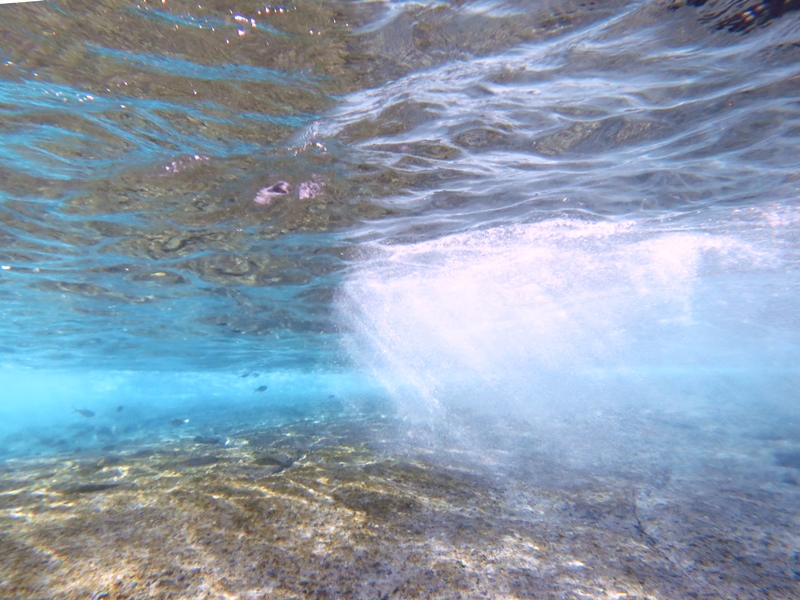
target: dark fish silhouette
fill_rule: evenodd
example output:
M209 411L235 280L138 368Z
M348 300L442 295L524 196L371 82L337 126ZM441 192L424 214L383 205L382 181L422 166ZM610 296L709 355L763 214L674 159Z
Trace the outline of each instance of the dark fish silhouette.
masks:
M177 426L181 426L188 422L190 420L186 419L175 418L170 421L170 425Z
M219 436L207 436L199 435L194 437L194 442L198 444L219 445L226 445L225 439Z
M246 372L241 375L240 374L240 378L246 378L251 374L248 372Z
M268 386L264 385L262 385L255 389L253 393L266 391Z
M63 493L70 494L94 493L111 489L119 486L121 484L115 483L88 483L86 484L78 485L65 489Z
M83 408L85 409L75 409L74 412L75 412L86 418L89 418L94 417L96 413L90 410Z
M214 464L219 462L219 457L212 455L204 455L190 458L182 462L182 464L187 466L194 467L206 466Z
M124 407L125 406L121 405L116 408L116 412L120 412L123 411Z

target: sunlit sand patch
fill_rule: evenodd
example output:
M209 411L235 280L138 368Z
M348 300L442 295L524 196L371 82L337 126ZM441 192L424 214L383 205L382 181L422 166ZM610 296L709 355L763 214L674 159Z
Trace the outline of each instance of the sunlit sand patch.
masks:
M110 455L9 460L0 477L0 550L7 559L0 562L0 594L4 597L92 598L481 598L684 598L701 589L707 598L729 598L733 586L770 585L789 593L798 585L786 574L792 557L780 544L765 550L758 540L779 534L763 522L742 523L726 516L753 502L768 503L776 519L789 519L798 486L785 485L779 495L755 497L743 487L709 497L726 477L725 469L678 477L672 482L623 472L595 474L561 465L556 457L523 458L504 447L498 452L448 452L412 444L405 422L370 415L226 432L231 444L213 446L214 462L191 461L208 455L208 446L196 442L193 436ZM529 444L530 432L511 424L498 424L508 444Z

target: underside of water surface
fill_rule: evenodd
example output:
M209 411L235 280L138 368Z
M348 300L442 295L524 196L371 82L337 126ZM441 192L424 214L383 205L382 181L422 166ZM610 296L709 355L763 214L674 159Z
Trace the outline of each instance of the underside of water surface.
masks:
M281 5L236 0L49 0L0 5L0 598L131 598L510 598L783 599L800 597L800 7L797 1L505 0L434 2L311 0Z

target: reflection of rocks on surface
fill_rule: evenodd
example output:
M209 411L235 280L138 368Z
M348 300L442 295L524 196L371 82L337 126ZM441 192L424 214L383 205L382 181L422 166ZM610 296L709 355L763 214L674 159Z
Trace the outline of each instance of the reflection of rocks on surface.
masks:
M285 181L278 181L273 185L260 189L254 198L255 203L267 206L271 204L275 198L281 197L290 194L292 186ZM301 200L310 199L315 199L323 194L324 182L314 175L311 180L301 182L297 187L297 198Z
M314 199L322 195L325 183L319 180L315 180L311 181L305 181L300 183L298 187L298 199Z
M757 28L766 26L772 21L780 18L790 12L800 10L800 0L757 0L749 2L745 1L723 0L675 0L669 7L674 10L686 5L700 9L700 20L711 25L718 30L727 30L732 32L747 33Z
M255 195L254 202L258 204L267 205L271 204L274 198L288 194L290 190L290 185L284 181L278 181L278 182L268 187L263 188Z

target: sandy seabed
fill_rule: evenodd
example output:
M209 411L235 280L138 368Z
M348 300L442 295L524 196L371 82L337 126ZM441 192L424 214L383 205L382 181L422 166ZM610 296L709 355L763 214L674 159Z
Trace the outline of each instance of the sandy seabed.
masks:
M0 469L0 597L56 599L230 598L568 598L727 599L800 597L800 485L800 456L784 450L797 441L778 435L734 439L684 423L634 417L621 429L648 436L652 443L628 463L589 468L538 443L536 430L510 421L483 422L482 443L438 441L397 418L376 413L231 430L225 435L184 435L156 444L119 447L110 451L7 460ZM625 447L624 433L615 442Z

